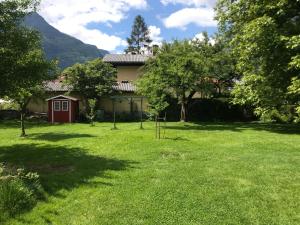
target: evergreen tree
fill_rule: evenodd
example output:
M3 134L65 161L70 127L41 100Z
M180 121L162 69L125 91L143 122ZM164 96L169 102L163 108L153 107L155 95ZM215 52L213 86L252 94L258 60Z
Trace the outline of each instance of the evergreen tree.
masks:
M140 15L139 15L135 17L135 18L131 33L130 38L127 38L128 47L125 51L128 55L128 53L133 54L145 54L150 49L150 45L152 41L150 38L149 34L149 30L146 23L145 24L144 18Z

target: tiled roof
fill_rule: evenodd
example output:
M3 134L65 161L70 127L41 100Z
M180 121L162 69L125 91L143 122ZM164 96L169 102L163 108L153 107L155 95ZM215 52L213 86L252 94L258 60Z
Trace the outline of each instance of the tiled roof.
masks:
M129 64L133 63L140 64L144 64L149 57L150 56L143 55L125 54L108 54L104 56L103 61L108 63L117 64Z
M72 89L72 87L73 86L64 84L63 82L58 80L54 80L47 83L46 83L45 87L46 91L55 92L65 92L73 90ZM130 92L135 92L136 90L136 86L132 83L128 81L121 81L123 82L118 82L114 85L113 86L113 90L117 91Z
M51 81L45 84L45 87L46 91L59 91L63 92L64 90L64 92L72 90L72 86L70 85L65 84L60 80L53 80L55 81Z
M134 92L136 91L136 87L133 83L124 81L120 82L117 82L116 85L113 85L113 89L116 91L130 92Z

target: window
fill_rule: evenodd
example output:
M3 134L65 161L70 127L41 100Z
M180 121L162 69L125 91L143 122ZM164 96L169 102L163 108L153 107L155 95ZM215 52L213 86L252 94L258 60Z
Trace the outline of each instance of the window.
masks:
M53 105L54 103L54 111L60 111L60 101L54 101Z
M68 111L69 110L68 107L69 109L68 105L70 105L68 103L70 102L66 101L62 101L62 111Z

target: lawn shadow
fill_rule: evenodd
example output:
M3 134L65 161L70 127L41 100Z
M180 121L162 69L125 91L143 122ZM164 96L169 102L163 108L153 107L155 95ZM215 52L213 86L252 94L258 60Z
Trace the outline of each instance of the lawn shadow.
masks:
M275 133L286 134L300 134L300 126L295 124L284 124L252 123L238 123L234 122L236 123L196 123L172 126L167 126L166 129L183 130L215 131L227 131L240 132L247 129L254 130L263 131L267 131Z
M89 184L89 180L95 177L100 177L106 180L102 182L93 182L93 185L106 185L110 186L112 185L107 179L111 180L112 178L105 175L105 171L123 171L133 167L136 162L111 158L101 157L87 154L83 149L77 148L70 148L59 146L31 144L18 144L10 146L0 147L0 162L18 167L24 168L28 171L37 172L40 176L42 185L47 193L51 195L56 195L62 189L70 190L84 184Z
M50 132L48 133L33 133L28 136L29 139L37 140L50 141L55 142L68 139L79 138L84 138L97 137L92 135L87 134L71 133L58 133Z

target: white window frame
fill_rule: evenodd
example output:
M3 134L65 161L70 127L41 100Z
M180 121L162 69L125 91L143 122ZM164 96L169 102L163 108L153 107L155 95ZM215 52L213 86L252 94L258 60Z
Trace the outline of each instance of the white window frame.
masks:
M69 111L69 101L62 101L61 104L61 111ZM65 110L64 108L64 104L66 103L66 107L67 106Z
M54 99L53 104L53 111L57 111L55 112L60 111L61 111L61 101L55 101ZM55 107L58 106L58 108ZM59 105L56 105L57 104Z

